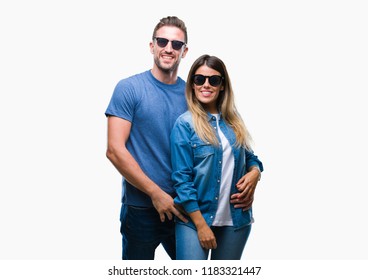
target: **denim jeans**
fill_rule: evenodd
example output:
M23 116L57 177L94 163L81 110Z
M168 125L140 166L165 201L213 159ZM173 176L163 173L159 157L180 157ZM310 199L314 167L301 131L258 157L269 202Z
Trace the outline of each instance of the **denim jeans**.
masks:
M216 238L217 248L212 250L211 251L211 260L240 260L246 243L251 230L251 225L235 230L232 226L215 227L211 227L211 229L214 233ZM210 250L204 249L200 244L196 230L186 225L177 222L176 227L176 242L177 260L207 260Z
M166 219L165 222L161 222L159 215L155 208L153 207L148 208L131 206L123 204L121 210L121 229L120 229L122 236L122 259L127 260L154 260L156 248L161 244L171 259L176 259L175 244L175 221Z

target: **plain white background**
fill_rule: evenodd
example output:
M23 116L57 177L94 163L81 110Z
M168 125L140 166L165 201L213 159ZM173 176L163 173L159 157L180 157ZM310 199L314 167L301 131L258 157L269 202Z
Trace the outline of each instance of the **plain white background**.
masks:
M121 239L119 231L120 189L120 176L105 156L106 142L106 120L104 113L115 85L120 79L151 68L153 60L148 48L153 29L160 18L169 15L180 16L187 25L189 37L189 53L180 66L180 76L185 79L192 62L199 56L206 53L220 57L227 65L235 91L237 105L255 140L255 151L264 163L265 171L257 191L254 205L255 223L244 253L244 259L294 259L298 260L313 259L368 259L367 193L368 183L366 173L368 150L367 116L368 71L367 6L364 1L329 1L325 0L295 1L138 1L1 1L0 8L0 115L1 128L0 147L1 174L0 179L0 259L18 260L22 259L119 260L121 253ZM160 249L156 259L168 259Z

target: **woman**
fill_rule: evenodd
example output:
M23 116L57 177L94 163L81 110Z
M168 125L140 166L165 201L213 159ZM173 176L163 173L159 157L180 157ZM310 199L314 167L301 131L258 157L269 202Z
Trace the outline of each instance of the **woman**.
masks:
M256 186L263 168L262 163L253 152L250 145L251 138L234 104L234 96L228 72L222 60L214 56L203 55L194 62L188 75L186 87L186 98L189 109L177 119L171 134L171 155L173 170L172 177L174 181L177 196L174 201L178 206L189 218L188 224L177 219L176 228L176 251L178 260L207 259L211 249L211 260L228 259L240 259L251 229L253 218L251 207ZM239 196L248 198L244 208L236 208L233 204Z

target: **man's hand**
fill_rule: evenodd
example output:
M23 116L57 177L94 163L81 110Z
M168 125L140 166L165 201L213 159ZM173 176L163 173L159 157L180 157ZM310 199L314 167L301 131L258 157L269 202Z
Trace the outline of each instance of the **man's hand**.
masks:
M173 198L162 190L161 190L151 197L153 205L157 211L159 213L161 222L164 222L166 218L165 214L169 220L172 220L173 216L174 215L187 224L188 220L175 208Z
M251 208L252 204L254 200L254 195L256 187L260 177L260 172L258 168L253 168L237 182L236 186L239 192L240 193L232 194L230 202L233 203L235 208L242 208L244 212L250 208Z

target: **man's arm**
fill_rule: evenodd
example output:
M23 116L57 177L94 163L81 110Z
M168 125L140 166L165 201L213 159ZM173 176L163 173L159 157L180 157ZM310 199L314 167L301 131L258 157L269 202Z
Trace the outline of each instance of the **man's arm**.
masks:
M230 202L233 203L235 208L242 208L244 212L251 207L254 200L254 195L257 184L261 177L261 172L260 168L256 165L250 167L247 173L238 181L236 186L239 192L240 193L232 194Z
M185 222L188 220L175 208L173 198L165 192L144 173L137 162L126 148L126 142L129 137L131 128L131 123L128 121L118 117L110 116L108 118L108 139L106 155L107 157L124 178L139 190L147 194L152 200L153 205L159 213L162 223L165 219L165 213L170 221L173 214Z

